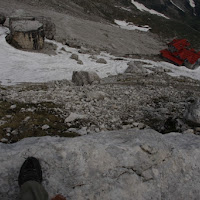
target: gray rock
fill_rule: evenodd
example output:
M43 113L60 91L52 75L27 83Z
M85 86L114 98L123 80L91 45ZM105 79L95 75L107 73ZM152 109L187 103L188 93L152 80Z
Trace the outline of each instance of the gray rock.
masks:
M103 58L99 58L99 60L98 58L96 62L99 63L103 64L107 64L107 61Z
M46 130L50 128L50 126L46 124L47 125L43 125L42 128L42 130Z
M150 129L139 130L137 129L97 133L75 138L44 137L40 138L28 138L14 144L4 144L0 143L0 175L1 179L0 184L0 193L1 199L5 200L16 199L19 191L17 181L12 181L17 177L21 164L25 161L24 154L27 157L33 155L39 159L44 172L44 185L50 196L60 193L71 199L81 200L85 199L124 200L138 200L161 199L169 200L174 199L179 200L200 199L199 185L200 169L200 137L195 135L173 133L164 135Z
M189 123L191 123L195 125L200 125L200 99L196 99L194 102L189 105L187 111L186 109L185 118Z
M148 74L148 70L143 67L143 65L144 63L137 61L131 61L128 63L128 67L125 71L125 73L135 73Z
M83 62L80 60L78 60L77 64L83 65Z
M72 54L70 57L70 58L75 60L78 61L79 61L79 58L77 54Z
M72 83L73 81L76 85L81 86L89 84L93 84L92 83L97 81L98 82L100 81L100 77L98 76L96 72L81 71L77 72L79 71L74 71L72 77Z
M3 25L6 20L6 17L2 14L0 14L0 24Z
M19 134L18 130L14 130L10 133L13 135L18 135Z
M0 141L0 142L4 143L8 142L8 139L4 138L3 137Z

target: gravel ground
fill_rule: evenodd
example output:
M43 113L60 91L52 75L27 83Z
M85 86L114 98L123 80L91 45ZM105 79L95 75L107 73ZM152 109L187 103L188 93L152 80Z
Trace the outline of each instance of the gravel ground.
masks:
M112 76L102 79L100 84L80 86L75 86L69 81L56 81L40 85L34 84L19 85L11 88L4 88L1 92L1 97L4 101L25 103L31 105L41 105L45 102L55 104L50 107L55 116L59 116L62 126L58 126L54 127L54 131L61 135L61 132L74 132L82 135L109 130L130 129L128 128L137 127L142 129L149 126L154 129L162 133L165 133L174 131L183 132L191 128L193 129L196 127L191 127L184 121L184 113L190 101L200 96L199 86L200 82L190 79L182 77L178 78L172 77L158 69L154 69L154 73L148 74L123 74L116 76ZM40 128L43 129L45 124L39 124ZM48 136L48 127L46 133ZM19 110L21 113L23 110ZM48 118L47 114L45 117Z

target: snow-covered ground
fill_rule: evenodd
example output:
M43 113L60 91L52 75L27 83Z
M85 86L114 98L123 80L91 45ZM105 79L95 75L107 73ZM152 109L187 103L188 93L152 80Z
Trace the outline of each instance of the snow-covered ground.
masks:
M73 71L89 70L96 71L100 77L105 77L111 74L115 74L122 73L127 67L127 62L121 61L120 60L116 61L112 60L108 54L102 53L103 56L99 55L98 58L102 57L107 60L107 64L96 63L96 61L91 59L89 54L80 54L77 49L70 48L54 41L47 41L57 45L57 55L50 56L45 54L39 53L35 53L23 51L16 49L8 44L5 39L6 33L8 29L0 27L0 46L1 44L0 53L0 71L1 69L0 78L1 84L6 85L12 85L17 83L28 82L45 82L53 80L59 80L66 79L71 80ZM73 52L79 55L79 59L83 61L83 65L77 64L77 61L70 58ZM66 51L59 50L63 47Z
M54 41L47 41L53 43L58 46L57 51L57 55L50 56L46 54L39 53L35 53L23 51L16 49L8 44L5 40L6 33L9 30L0 26L0 46L1 44L0 53L0 80L2 85L14 85L19 83L28 82L38 83L51 81L54 80L62 80L64 79L71 80L73 71L79 71L83 70L90 71L96 71L101 78L106 77L109 75L116 75L124 72L127 67L127 63L130 61L142 61L148 64L143 66L150 68L153 67L160 67L172 70L172 72L168 74L172 76L184 76L192 78L200 81L200 67L194 70L190 70L183 66L182 67L178 67L172 64L165 62L157 62L149 60L134 59L130 59L116 60L115 57L110 55L106 53L102 53L97 57L104 58L107 62L107 64L101 64L90 58L90 54L84 54L78 53L78 49L70 48ZM77 61L70 58L73 53L79 54L79 59L83 61L83 65L77 64ZM65 48L66 51L62 51L61 48Z
M170 19L168 17L163 14L156 11L152 9L149 9L142 4L137 2L133 0L131 0L131 2L138 10L143 11L149 12L151 14L157 15L161 17L163 17L167 19Z
M130 22L123 21L117 20L113 21L118 25L120 26L120 28L128 30L137 30L146 32L150 30L151 29L148 25L142 26L141 27L137 26Z

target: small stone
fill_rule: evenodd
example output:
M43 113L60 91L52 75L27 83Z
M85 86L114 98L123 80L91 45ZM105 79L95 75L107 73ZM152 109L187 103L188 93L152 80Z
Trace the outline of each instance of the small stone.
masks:
M194 130L192 129L188 129L184 131L183 134L194 134Z
M15 105L13 105L9 107L11 108L9 109L14 109L18 106Z
M73 132L77 133L77 129L75 128L71 128L66 131Z
M83 65L83 62L80 60L78 60L77 64Z
M86 117L86 115L83 115L74 113L70 113L70 115L65 119L65 123L73 122L74 121L80 119L85 119Z
M6 118L11 118L13 116L11 115L6 115Z
M82 127L82 128L78 130L78 133L81 135L87 135L87 127Z
M19 134L17 130L14 130L10 133L13 135L18 135Z
M72 54L70 58L75 60L78 61L79 61L79 56L76 54Z
M66 50L63 46L60 50L67 52L66 51Z
M6 122L7 121L0 120L0 126L4 125Z
M1 142L5 143L8 142L8 139L4 138L3 139L2 137Z
M5 129L7 133L10 133L11 132L11 128L7 128Z
M91 91L93 92L88 92L87 94L87 98L92 99L100 100L104 100L105 97L108 96L107 94L101 91Z
M134 122L133 125L134 127L138 127L139 123L138 122Z
M95 132L98 132L96 133L100 132L100 129L99 128L95 128Z
M42 130L46 130L50 128L50 126L48 125L43 125L42 128Z
M142 123L139 123L138 126L139 129L144 129L145 127L146 126Z
M29 116L27 117L22 121L26 122L32 117Z
M200 127L196 127L194 131L195 134L200 135Z
M10 137L12 135L9 133L7 133L6 136Z
M126 130L124 129L131 129L133 127L130 125L123 125L122 128L122 129Z
M130 93L127 91L124 92L125 95L129 95Z

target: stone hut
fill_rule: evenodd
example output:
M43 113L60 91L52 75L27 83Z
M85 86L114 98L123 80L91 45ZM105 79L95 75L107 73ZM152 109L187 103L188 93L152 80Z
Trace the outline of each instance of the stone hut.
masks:
M21 18L16 18L18 17L14 18L11 18L9 24L10 29L9 42L10 43L17 48L19 48L31 50L31 49L36 50L42 49L44 46L44 38L45 34L44 33L43 24L33 18L29 17Z

